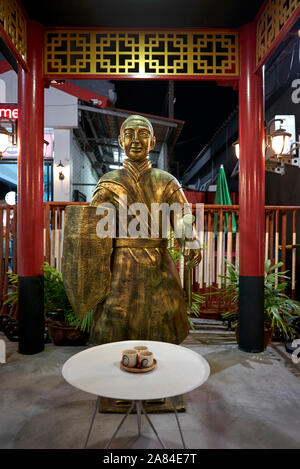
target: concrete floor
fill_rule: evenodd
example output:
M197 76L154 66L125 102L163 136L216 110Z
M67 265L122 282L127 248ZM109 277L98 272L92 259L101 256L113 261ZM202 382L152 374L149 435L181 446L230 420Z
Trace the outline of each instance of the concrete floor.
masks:
M199 330L190 334L183 345L203 355L211 366L211 376L203 386L185 395L186 412L179 415L187 446L192 449L243 448L300 448L300 364L294 364L281 343L272 343L263 354L247 354L238 350L233 333L227 332L220 322L215 321L208 326L200 321ZM95 396L80 391L65 382L61 374L62 365L72 355L86 347L60 347L50 344L39 354L28 356L17 354L17 343L7 342L7 364L0 364L0 448L31 449L74 449L83 447L95 402ZM110 448L120 449L139 448L161 448L148 423L143 421L143 437L136 438L136 416L129 416ZM88 448L103 448L121 419L119 414L97 414ZM157 414L150 417L168 448L182 448L174 414ZM6 338L0 331L0 339Z

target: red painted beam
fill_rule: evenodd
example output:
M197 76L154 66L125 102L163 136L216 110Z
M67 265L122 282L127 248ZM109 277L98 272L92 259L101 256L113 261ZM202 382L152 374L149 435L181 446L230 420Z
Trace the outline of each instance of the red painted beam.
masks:
M87 79L94 80L92 79L111 80L156 80L195 81L215 81L222 82L220 81L231 82L238 82L240 76L236 75L221 75L223 76L213 75L194 76L190 75L160 75L160 76L153 74L132 74L128 75L116 74L112 75L98 74L63 74L65 73L49 74L49 73L44 75L46 81L53 80L64 80L72 79L76 80L83 79Z
M240 37L240 72L239 95L239 135L240 151L239 194L240 212L239 219L240 241L240 275L251 276L264 276L264 212L265 190L264 156L264 100L262 71L255 73L256 57L256 31L255 24L251 23L241 28Z
M3 40L8 48L17 61L20 66L25 70L28 71L28 66L27 64L21 55L18 51L7 33L1 24L0 25L0 36ZM28 49L28 45L27 43L27 47Z
M8 71L12 70L12 68L10 64L6 60L2 60L1 62L0 60L0 74L4 73Z
M20 277L37 276L42 274L41 269L43 262L43 236L44 222L43 199L43 145L44 123L44 89L43 66L43 28L36 21L30 21L28 25L28 65L30 71L25 71L19 64L18 81L18 105L20 117L18 128L19 133L18 140L20 150L18 160L18 272Z

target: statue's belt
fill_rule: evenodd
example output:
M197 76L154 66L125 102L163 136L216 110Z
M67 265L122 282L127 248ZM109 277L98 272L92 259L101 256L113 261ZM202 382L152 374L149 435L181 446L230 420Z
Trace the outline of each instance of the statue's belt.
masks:
M156 238L158 239L150 238L118 238L114 239L114 247L119 248L154 248L167 248L168 246L168 240L163 238Z

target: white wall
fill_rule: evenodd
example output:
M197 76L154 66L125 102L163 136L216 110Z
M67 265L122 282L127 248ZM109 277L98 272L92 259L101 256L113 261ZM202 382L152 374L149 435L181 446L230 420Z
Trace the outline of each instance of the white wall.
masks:
M53 174L53 201L71 201L70 165L70 135L71 131L68 129L54 129L54 151ZM65 177L62 181L59 178L59 172L62 171ZM57 167L61 160L64 167Z
M61 128L70 128L78 126L78 110L77 106L78 102L77 98L57 89L51 87L44 90L44 127ZM2 98L6 98L2 101L1 98L0 102L13 103L18 103L18 79L17 74L13 71L9 71L0 75L0 80L3 80L5 84L5 96L1 93Z
M0 79L4 81L5 83L5 97L4 101L1 100L0 102L7 103L17 103L18 101L18 77L16 72L12 70L9 71L4 73L0 75Z
M45 107L44 110L44 127L61 128L67 128L78 127L78 100L77 98L57 89L49 87L51 88L45 89L44 102Z
M0 78L0 103L6 103L6 84L4 80Z

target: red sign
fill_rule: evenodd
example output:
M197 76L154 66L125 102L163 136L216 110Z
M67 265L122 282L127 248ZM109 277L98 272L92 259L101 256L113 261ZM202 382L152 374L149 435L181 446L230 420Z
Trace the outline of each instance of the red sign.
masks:
M17 119L18 119L18 108L6 108L0 107L0 118Z

